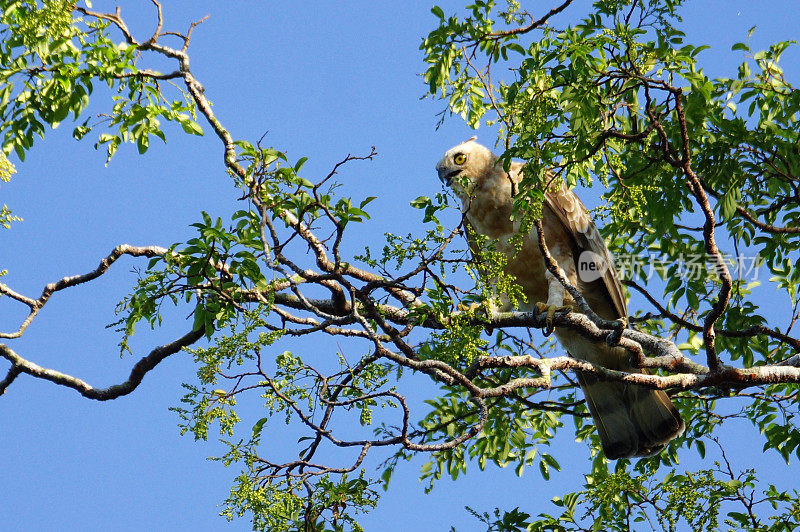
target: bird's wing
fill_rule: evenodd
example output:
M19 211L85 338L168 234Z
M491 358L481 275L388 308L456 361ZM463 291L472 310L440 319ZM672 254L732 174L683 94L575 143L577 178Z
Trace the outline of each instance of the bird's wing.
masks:
M615 308L621 317L627 316L627 307L621 284L613 260L604 240L583 204L577 196L563 184L562 186L545 194L545 202L572 236L580 253L584 251L591 251L603 261L604 271L601 278Z
M580 255L583 251L591 251L604 263L605 269L601 279L615 310L620 317L627 317L627 304L613 260L604 240L592 220L586 208L578 197L563 184L559 187L552 186L545 194L545 204L556 216L573 240L577 251L575 256L576 266ZM518 184L521 180L523 164L515 161L511 166L509 174L513 181Z

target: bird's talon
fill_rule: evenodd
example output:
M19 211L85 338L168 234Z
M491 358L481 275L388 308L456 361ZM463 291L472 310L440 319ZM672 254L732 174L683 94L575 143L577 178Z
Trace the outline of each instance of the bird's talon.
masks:
M556 312L564 312L568 313L573 311L575 309L574 305L566 305L560 306L550 305L546 303L538 302L537 301L536 306L537 313L541 314L546 312L545 325L542 330L545 336L549 336L554 330L553 318Z
M466 304L459 302L461 303L458 303L456 308L458 312L467 312L476 310L482 307L480 304L476 302L472 302L468 305L464 305Z
M615 330L611 333L610 333L606 339L606 344L611 347L618 346L622 338L623 333L628 327L628 317L621 317L613 321L616 325Z

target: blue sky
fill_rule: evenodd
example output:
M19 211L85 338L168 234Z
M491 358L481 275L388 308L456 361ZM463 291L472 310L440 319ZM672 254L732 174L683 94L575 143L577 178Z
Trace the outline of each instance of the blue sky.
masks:
M235 137L256 140L266 133L265 143L288 152L290 160L310 157L303 173L311 179L323 176L348 153L365 154L374 144L380 156L373 162L355 163L340 175L345 191L379 198L371 205L372 221L354 238L353 248L379 240L383 232L405 233L420 228L418 212L407 206L411 199L440 191L433 166L445 149L475 134L456 117L435 129L442 103L420 99L426 88L419 75L424 69L419 43L435 22L428 2L194 2L173 3L165 7L167 27L183 31L192 20L211 15L196 31L190 50L194 74L204 85L217 115ZM49 530L79 527L86 530L196 529L249 530L246 518L228 524L216 515L238 470L205 460L221 451L217 443L198 443L177 433L177 416L168 411L183 394L179 383L193 378L194 366L186 354L173 356L151 373L132 395L106 403L89 402L73 391L29 378L20 378L0 400L0 468L4 494L0 501L4 528L24 530ZM219 142L210 136L186 138L178 130L168 131L167 145L155 142L144 158L125 145L107 168L89 138L78 144L71 137L71 125L66 123L36 145L12 182L1 187L2 200L26 221L0 233L0 269L10 270L3 281L23 294L37 297L44 285L63 276L87 272L118 243L167 245L190 238L201 209L225 218L240 206L223 168ZM462 530L479 530L479 523L462 510L465 503L481 510L519 506L533 514L549 509L544 502L575 487L588 463L586 445L561 439L554 453L566 470L546 484L531 470L518 480L511 469L474 469L457 483L443 479L427 497L417 477L422 458L407 464L397 473L377 510L362 520L367 530L448 530L451 524ZM104 327L114 320L114 307L136 280L131 268L145 263L126 259L100 280L56 295L24 336L10 345L28 359L105 386L125 379L135 358L118 356L118 334ZM792 0L765 2L695 0L683 12L689 42L713 45L702 57L709 75L730 73L742 59L728 51L756 24L753 47L797 37L800 4ZM776 481L797 486L781 462L759 452L762 442L732 437L728 443L742 453L741 468L758 463L775 470ZM163 330L140 330L133 344L136 355L186 332L186 308L173 313ZM147 37L154 27L150 2L126 2L122 11L135 34ZM0 299L0 328L15 329L26 310ZM788 52L783 67L797 83L798 52ZM446 13L462 10L461 2L439 2ZM496 132L480 129L478 139L492 145ZM112 2L94 1L95 10L114 11ZM543 11L550 3L529 2L532 12ZM560 19L581 15L582 2ZM594 189L583 194L591 205L600 192ZM686 468L709 466L687 457ZM275 442L288 439L275 424Z

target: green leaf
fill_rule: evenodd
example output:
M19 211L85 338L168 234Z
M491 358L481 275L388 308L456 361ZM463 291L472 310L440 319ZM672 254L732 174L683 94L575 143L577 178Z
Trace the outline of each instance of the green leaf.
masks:
M180 123L183 129L186 133L201 136L204 134L202 129L199 124L194 121L190 120L180 121Z
M424 208L431 203L430 197L425 196L420 196L410 202L411 206L417 209L421 209Z
M301 157L296 163L294 167L293 168L295 172L295 173L299 172L304 165L308 159L307 157Z
M253 438L257 438L259 437L264 426L268 420L268 418L266 417L262 417L257 421L253 427Z

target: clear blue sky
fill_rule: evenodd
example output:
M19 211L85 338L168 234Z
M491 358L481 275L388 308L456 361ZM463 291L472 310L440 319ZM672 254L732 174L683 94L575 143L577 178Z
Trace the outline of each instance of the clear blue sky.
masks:
M170 2L165 8L167 29L184 30L190 21L211 15L197 30L190 50L194 75L204 84L218 116L236 138L256 140L266 132L265 143L287 151L291 160L307 155L306 178L319 178L348 153L365 154L374 144L380 157L372 163L357 163L341 174L346 191L380 197L371 206L373 219L354 244L378 240L383 232L405 233L420 227L418 213L407 205L411 199L440 190L433 166L444 150L474 134L455 117L435 131L440 103L419 99L426 89L419 75L425 68L417 45L434 24L428 1L399 2ZM245 518L228 524L216 515L238 470L204 460L222 451L217 443L198 443L177 433L177 416L167 410L182 396L181 382L193 378L194 368L188 356L180 353L159 366L132 395L106 403L92 402L67 389L22 376L0 400L0 462L2 527L9 530L250 529ZM186 138L178 131L169 132L166 146L156 141L144 158L126 145L106 169L103 153L92 150L90 138L79 144L70 137L71 125L66 123L33 149L11 183L2 186L2 200L26 221L0 233L0 268L10 271L2 280L21 293L37 297L44 285L63 276L90 271L116 244L165 245L190 238L201 209L225 217L240 206L221 164L220 142L210 136ZM463 509L464 503L481 510L519 506L533 514L549 509L545 502L579 484L589 456L585 445L561 438L554 453L566 470L545 484L534 470L517 479L511 470L472 471L457 483L443 479L428 497L417 479L421 458L400 469L377 510L362 520L367 530L448 530L451 524L463 531L482 529ZM145 264L127 259L100 280L56 295L22 339L10 343L20 354L37 363L79 376L99 387L124 380L135 358L118 356L118 334L103 327L114 320L114 306L134 283L133 266ZM714 46L704 54L706 70L715 77L732 71L741 59L728 51L755 24L754 47L797 36L800 6L795 0L772 1L696 0L685 9L685 28L690 42ZM788 487L798 484L780 462L760 453L761 441L736 439L731 430L729 444L742 453L739 467L774 464L776 480ZM133 345L138 355L187 331L183 309L160 332L141 329ZM150 2L126 2L122 11L136 35L148 36L154 27ZM15 329L26 309L0 299L0 328ZM798 82L798 54L793 50L783 64L791 80ZM448 14L462 9L459 1L438 2ZM478 139L493 144L495 132L480 130ZM112 11L115 4L97 0L94 9ZM686 468L709 466L687 456ZM577 17L584 2L569 10L563 17ZM535 13L550 2L527 2ZM274 442L288 439L276 432ZM599 192L590 190L588 204Z

